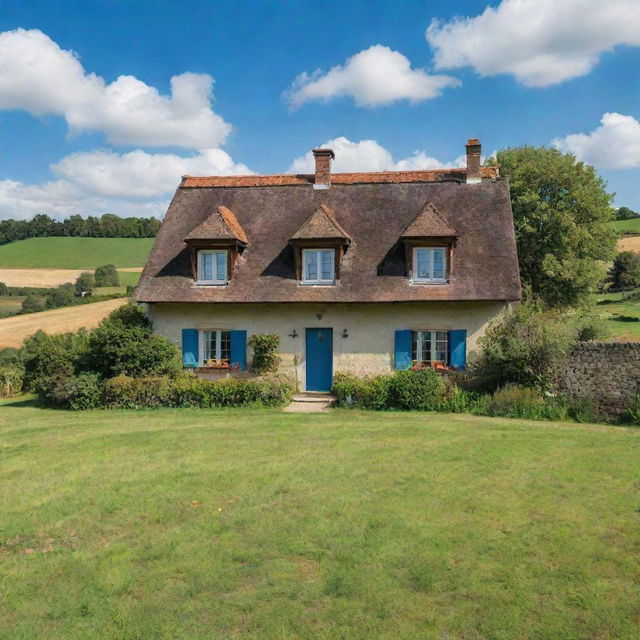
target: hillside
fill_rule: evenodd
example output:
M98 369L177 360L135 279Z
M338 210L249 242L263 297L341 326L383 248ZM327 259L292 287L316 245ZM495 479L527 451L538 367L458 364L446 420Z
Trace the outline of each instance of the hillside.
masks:
M154 242L154 238L99 238L77 237L48 237L46 238L32 238L0 246L0 267L27 268L69 269L92 270L104 264L113 264L119 267L143 267Z
M95 328L100 321L115 309L128 301L125 297L100 302L60 308L41 312L15 316L0 319L0 349L7 347L20 347L24 339L41 329L48 333L61 333L75 331L81 328Z
M640 234L640 218L631 218L633 219L621 220L617 220L610 223L613 228L619 233Z

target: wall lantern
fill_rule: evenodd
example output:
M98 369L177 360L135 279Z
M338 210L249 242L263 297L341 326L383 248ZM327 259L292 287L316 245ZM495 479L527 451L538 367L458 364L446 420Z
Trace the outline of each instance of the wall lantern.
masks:
M342 336L344 338L348 338L349 336L347 328L343 329Z
M290 337L295 338L299 335L298 334L295 328L294 328L292 332L289 334L287 335Z

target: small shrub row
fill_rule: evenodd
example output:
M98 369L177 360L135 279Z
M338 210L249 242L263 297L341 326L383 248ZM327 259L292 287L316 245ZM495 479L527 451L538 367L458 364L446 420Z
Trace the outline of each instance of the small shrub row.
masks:
M0 397L10 397L19 395L22 392L24 383L24 371L23 367L17 364L9 362L2 362L0 365Z
M233 406L257 406L274 407L286 405L291 399L293 388L289 380L277 377L246 379L227 379L216 382L197 378L187 373L176 377L160 376L137 378L121 375L102 381L98 374L84 372L61 380L48 398L51 403L71 409L80 410L104 407L111 409L117 408L128 409L177 407L210 408Z
M450 379L428 370L416 371L407 370L388 375L361 377L346 373L337 373L333 389L339 406L379 410L391 409L410 410L425 410L539 420L564 420L573 419L580 422L596 421L597 416L592 404L587 400L575 400L543 393L538 389L515 385L506 385L491 393L483 393L466 390Z

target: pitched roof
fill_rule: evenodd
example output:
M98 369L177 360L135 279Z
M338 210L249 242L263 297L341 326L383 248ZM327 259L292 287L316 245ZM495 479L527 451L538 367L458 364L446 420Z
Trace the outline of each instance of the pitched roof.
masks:
M237 240L246 244L248 242L247 237L243 229L238 222L236 217L232 211L224 206L218 206L216 210L212 213L203 221L190 231L184 241L195 240Z
M466 177L466 168L408 171L345 173L331 173L331 185L346 184L435 182L437 181L454 180L464 181ZM277 174L271 175L213 176L183 176L180 188L239 187L287 186L300 185L314 185L315 174ZM499 174L497 166L481 167L481 177L489 179L496 179Z
M481 300L494 301L519 299L521 294L515 239L508 184L505 179L487 180L477 184L468 184L460 181L408 182L395 181L342 183L333 179L331 189L316 190L308 183L285 186L265 184L248 188L240 184L220 186L193 188L183 185L176 191L143 272L134 297L141 302L234 303L295 303L412 302ZM303 287L297 281L293 246L288 241L322 203L333 210L353 241L341 262L339 279L333 287ZM229 207L251 242L235 263L233 275L228 285L221 287L194 287L190 251L183 239L219 207ZM406 276L406 257L401 237L426 202L431 202L458 234L457 248L453 255L452 273L448 284L413 285Z
M457 232L444 218L431 201L428 201L422 208L416 217L402 233L402 237L454 237L459 236Z
M313 213L291 237L292 240L311 239L332 239L337 238L349 241L350 239L347 233L338 222L330 208L322 203Z

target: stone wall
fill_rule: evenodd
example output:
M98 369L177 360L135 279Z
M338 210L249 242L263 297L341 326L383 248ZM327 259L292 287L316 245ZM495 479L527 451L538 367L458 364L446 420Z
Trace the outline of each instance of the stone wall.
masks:
M597 409L604 417L613 418L619 415L634 402L636 395L640 390L638 383L640 379L640 343L622 343L584 342L572 348L565 366L559 375L558 383L561 390L576 398L592 398Z

